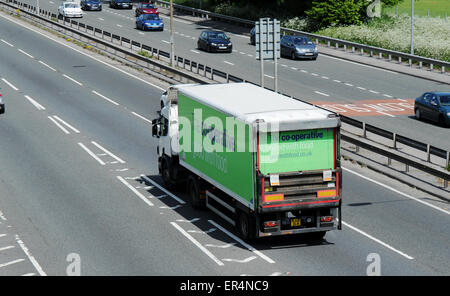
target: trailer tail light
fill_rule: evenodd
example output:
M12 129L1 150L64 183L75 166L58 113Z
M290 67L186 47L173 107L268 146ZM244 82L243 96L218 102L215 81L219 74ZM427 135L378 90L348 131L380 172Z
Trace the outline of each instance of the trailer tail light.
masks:
M282 201L284 200L284 194L264 194L263 197L263 202L267 202Z
M278 226L278 222L276 221L267 221L265 222L264 223L264 227L267 228L272 227L276 227Z
M337 196L337 192L336 189L332 189L334 190L323 190L317 191L317 197L320 198L334 197Z
M333 216L322 216L320 219L321 222L332 222L333 220Z

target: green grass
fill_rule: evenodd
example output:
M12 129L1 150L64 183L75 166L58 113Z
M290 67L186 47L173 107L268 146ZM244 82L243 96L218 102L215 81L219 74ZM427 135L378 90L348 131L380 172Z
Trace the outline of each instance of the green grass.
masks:
M450 0L415 0L414 5L414 16L428 16L428 12L430 17L446 17L446 16L450 17ZM411 0L405 0L398 5L398 15L405 14L411 15ZM396 14L396 8L395 6L391 8L384 8L382 12L389 14Z

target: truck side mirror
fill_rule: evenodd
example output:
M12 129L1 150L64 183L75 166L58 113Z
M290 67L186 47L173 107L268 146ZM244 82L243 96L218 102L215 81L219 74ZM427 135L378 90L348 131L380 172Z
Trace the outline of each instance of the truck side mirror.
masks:
M160 121L159 119L156 119L152 120L152 136L155 137L159 138L160 136Z

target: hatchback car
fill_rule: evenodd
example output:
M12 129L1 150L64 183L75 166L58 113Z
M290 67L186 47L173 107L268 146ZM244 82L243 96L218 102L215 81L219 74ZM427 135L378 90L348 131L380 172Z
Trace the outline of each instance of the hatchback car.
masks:
M197 44L198 48L205 50L209 52L227 52L232 53L232 43L229 38L225 33L218 31L203 31L200 35Z
M142 14L159 14L158 8L153 4L151 3L139 3L136 8L135 12L135 16L138 16Z
M450 92L426 92L421 96L415 99L414 110L416 119L420 119L425 118L439 123L443 125L450 126Z
M137 29L146 30L156 30L163 31L164 29L164 24L162 19L156 14L141 14L140 16L136 17L136 27Z
M81 9L83 10L87 10L94 11L92 10L98 11L102 11L102 2L99 0L81 0L80 3Z
M110 2L109 6L112 8L124 8L131 9L133 8L133 4L131 0L110 0Z
M83 15L83 13L79 4L74 2L64 2L59 6L58 10L58 14L63 16L66 17L82 17Z
M280 45L281 55L289 57L292 59L303 58L309 59L316 60L318 55L318 51L316 45L308 38L304 36L296 36L284 35L280 41Z
M0 93L0 114L6 113L5 112L5 104L4 104L2 99L2 95Z

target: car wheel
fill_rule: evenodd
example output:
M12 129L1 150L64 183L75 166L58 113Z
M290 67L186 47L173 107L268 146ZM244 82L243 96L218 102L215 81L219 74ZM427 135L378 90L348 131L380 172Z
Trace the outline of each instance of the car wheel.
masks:
M421 113L419 108L416 108L415 111L415 116L419 121L421 118Z
M446 122L444 117L441 113L441 115L439 115L439 118L438 122L441 126L446 127Z

